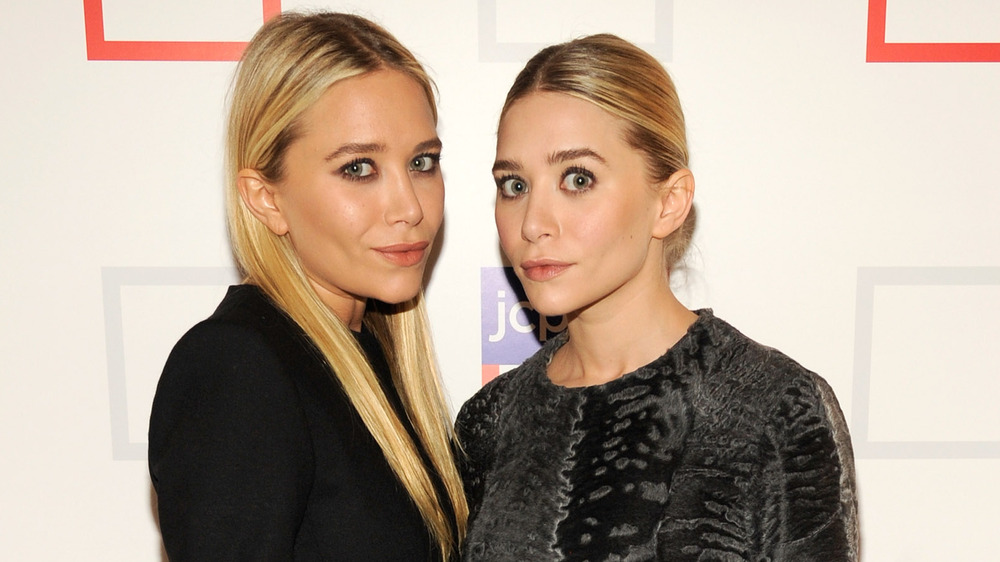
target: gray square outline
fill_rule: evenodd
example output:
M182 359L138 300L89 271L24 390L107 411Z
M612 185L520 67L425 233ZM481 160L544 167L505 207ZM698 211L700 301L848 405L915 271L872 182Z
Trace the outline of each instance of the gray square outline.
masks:
M853 440L855 455L860 458L885 459L977 459L1000 458L1000 441L869 441L870 393L875 288L879 286L971 286L1000 285L1000 267L859 267L857 275L856 317L852 420Z
M479 62L513 62L524 63L540 50L548 45L544 43L501 43L497 41L497 0L478 0L479 54ZM672 61L673 33L673 0L655 0L654 15L654 43L639 43L638 46L646 50L663 63Z
M105 331L113 460L147 460L147 443L130 441L128 405L121 290L122 286L211 286L230 285L239 275L233 267L101 267L105 325Z

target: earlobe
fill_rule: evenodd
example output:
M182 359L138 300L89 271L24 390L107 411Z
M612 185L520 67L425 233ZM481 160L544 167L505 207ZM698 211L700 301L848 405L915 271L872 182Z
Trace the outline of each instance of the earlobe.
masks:
M237 186L243 203L251 213L275 234L281 237L288 232L288 226L283 215L276 202L274 188L254 169L243 169L238 173Z
M653 232L654 238L664 239L682 225L690 212L693 201L695 186L694 178L692 172L687 168L675 171L659 188L659 212Z

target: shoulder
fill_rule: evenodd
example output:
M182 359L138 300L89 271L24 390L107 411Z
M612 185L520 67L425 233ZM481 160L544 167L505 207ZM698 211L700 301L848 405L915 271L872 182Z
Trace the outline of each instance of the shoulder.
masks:
M756 342L717 318L717 370L705 379L717 376L722 382L716 395L729 421L754 429L773 447L777 471L784 484L778 501L787 507L785 555L781 559L819 559L854 560L857 547L857 503L853 454L848 427L836 397L827 381L780 351Z
M194 327L192 332L203 330L230 330L234 335L239 334L256 333L278 341L289 339L300 339L304 337L302 330L258 287L251 285L239 285L231 287L224 298L211 316Z
M744 334L728 323L705 310L692 330L693 345L688 345L700 365L702 374L700 384L702 391L716 398L722 408L734 414L739 412L750 417L762 417L766 421L793 422L792 418L818 416L838 431L847 431L835 393L823 378L779 350L757 342ZM738 408L730 408L734 404L739 404Z
M456 435L469 456L476 456L481 453L488 455L505 419L509 419L513 409L523 410L532 408L544 379L546 367L552 355L565 341L565 337L561 335L547 342L543 347L517 367L500 375L488 383L464 403L456 418Z
M505 401L512 384L519 376L518 369L502 374L485 385L464 403L458 413L456 420L456 431L460 441L465 445L480 441L484 438L486 433L490 432L501 415L502 405Z
M316 464L313 424L308 413L309 395L300 385L301 376L294 368L303 352L288 352L298 344L294 326L254 287L233 287L212 316L191 328L176 344L167 361L157 387L150 416L148 457L150 476L157 493L161 528L170 557L218 559L221 551L290 552L306 506Z
M232 288L212 316L191 328L177 342L169 355L159 380L154 398L150 431L154 434L161 426L160 422L176 421L188 415L219 416L228 411L238 417L256 412L261 415L297 416L300 394L296 380L302 370L323 369L323 363L310 354L308 341L292 322L255 287L243 285Z
M695 337L699 340L699 355L711 376L725 379L736 378L747 389L770 394L787 387L817 387L821 384L827 386L822 378L779 350L757 342L744 334L727 322L713 315L709 311L699 319L700 326L696 331Z
M544 375L548 364L555 351L565 343L565 334L560 334L549 341L519 366L497 377L485 385L470 398L465 403L460 410L458 417L459 422L470 423L482 418L495 418L501 414L500 410L517 396L526 393L532 392Z
M167 367L188 366L203 364L228 367L220 375L249 368L258 363L288 362L289 358L313 352L308 339L298 326L290 319L257 288L249 285L239 285L231 288L214 313L207 319L198 323L184 334L174 347L168 359Z
M463 452L458 458L470 509L470 521L475 518L483 498L485 482L497 458L499 444L510 431L511 419L517 417L516 413L534 409L549 359L554 351L562 342L557 338L550 341L520 366L499 376L484 386L463 405L458 414L455 427L456 436Z

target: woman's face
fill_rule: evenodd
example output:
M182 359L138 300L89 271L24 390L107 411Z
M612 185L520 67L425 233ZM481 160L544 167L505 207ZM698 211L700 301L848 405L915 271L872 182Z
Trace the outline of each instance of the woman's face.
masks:
M495 217L502 248L512 264L534 308L545 315L568 314L598 307L613 313L621 299L634 298L663 280L662 245L656 233L661 198L648 179L643 154L625 143L623 122L590 102L560 93L535 92L512 104L499 126L496 161L492 170L498 187Z
M272 230L281 235L285 229L311 283L323 300L337 312L373 298L390 303L404 302L418 294L431 245L442 222L444 187L439 162L441 146L431 108L422 88L415 80L396 70L381 70L342 80L330 87L317 102L300 117L300 135L288 148L284 158L284 177L273 189L273 203L280 215Z

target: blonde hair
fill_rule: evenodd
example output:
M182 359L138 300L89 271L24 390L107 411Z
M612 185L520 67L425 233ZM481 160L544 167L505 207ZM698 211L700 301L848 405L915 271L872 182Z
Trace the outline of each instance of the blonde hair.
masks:
M422 294L405 303L391 304L369 301L363 321L382 344L406 413L431 464L443 481L446 497L441 497L417 446L387 398L371 365L345 323L324 305L312 287L287 236L276 236L245 207L237 189L238 171L253 168L269 182L279 182L284 175L283 155L300 133L299 116L339 80L384 68L400 71L420 84L437 119L432 82L414 56L384 29L361 17L335 13L295 14L285 12L266 23L251 40L239 64L233 88L228 127L226 164L228 228L234 255L247 282L259 286L312 340L385 456L386 460L418 509L433 540L439 545L443 560L456 551L464 534L468 509L451 450L455 439L434 358ZM449 502L455 519L449 520L445 502Z
M656 59L632 43L611 34L597 34L544 48L531 58L515 80L507 95L500 117L501 122L514 102L536 91L562 93L591 102L626 123L625 141L632 147L644 153L650 178L654 183L665 182L674 172L688 167L688 153L684 118L678 95L669 74ZM664 262L669 270L679 263L688 249L697 221L693 205L684 223L664 240Z

